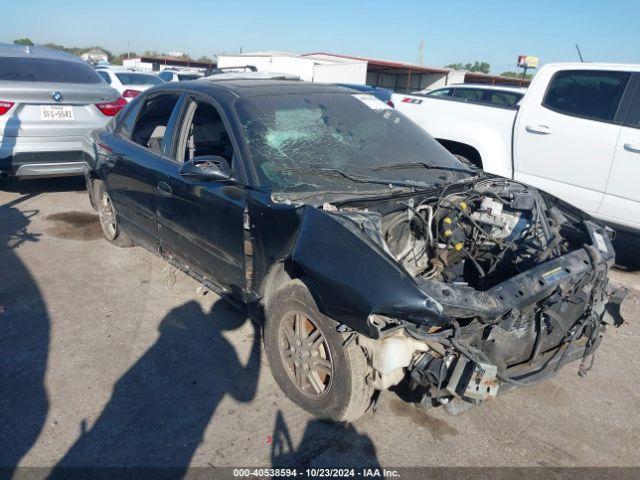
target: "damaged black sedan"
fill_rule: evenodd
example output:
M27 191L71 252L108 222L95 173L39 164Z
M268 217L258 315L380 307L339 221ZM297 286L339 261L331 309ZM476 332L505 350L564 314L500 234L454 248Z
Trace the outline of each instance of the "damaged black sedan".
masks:
M504 391L548 378L569 362L580 361L579 372L583 375L589 368L607 324L621 324L618 308L624 294L610 286L606 275L613 264L612 231L554 197L514 181L487 175L457 160L414 123L374 97L341 87L281 81L239 79L213 82L205 80L162 85L139 95L108 128L93 132L86 145L88 190L107 240L120 246L143 245L231 300L263 307L265 349L275 380L293 401L319 417L347 421L360 417L375 401L380 391L400 385L414 402L457 410L492 398Z

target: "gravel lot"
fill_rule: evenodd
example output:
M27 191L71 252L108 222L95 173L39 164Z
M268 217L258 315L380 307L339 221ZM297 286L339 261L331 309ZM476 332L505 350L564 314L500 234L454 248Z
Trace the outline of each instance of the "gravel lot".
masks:
M640 466L640 370L638 313L640 309L640 259L634 258L640 239L624 238L620 243L622 268L611 273L614 281L632 289L622 308L628 324L607 333L589 376L579 379L575 363L546 383L513 392L459 416L450 416L442 409L422 410L403 403L394 393L386 392L377 411L344 428L319 422L290 402L275 385L260 346L259 329L215 294L198 294L196 283L142 248L120 249L104 241L80 178L9 183L0 196L0 466L123 465L263 467L301 463L313 466L380 465L384 467L415 466Z

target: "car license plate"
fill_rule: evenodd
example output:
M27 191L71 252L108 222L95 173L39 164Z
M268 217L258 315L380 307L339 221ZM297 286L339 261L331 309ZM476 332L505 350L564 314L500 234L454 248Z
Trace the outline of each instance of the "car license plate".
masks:
M73 106L48 105L44 105L40 107L41 113L41 120L66 121L73 121L74 117Z

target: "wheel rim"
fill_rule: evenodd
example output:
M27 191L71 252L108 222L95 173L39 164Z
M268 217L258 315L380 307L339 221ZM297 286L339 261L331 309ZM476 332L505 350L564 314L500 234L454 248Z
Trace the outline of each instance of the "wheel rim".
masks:
M280 351L283 362L291 380L300 392L309 397L317 399L326 395L332 386L333 374L333 360L326 340L316 323L305 314L298 311L292 311L285 315L280 326Z
M103 192L100 199L100 204L99 213L101 225L104 233L108 239L112 240L116 238L117 232L117 221L113 207L110 198L106 192Z

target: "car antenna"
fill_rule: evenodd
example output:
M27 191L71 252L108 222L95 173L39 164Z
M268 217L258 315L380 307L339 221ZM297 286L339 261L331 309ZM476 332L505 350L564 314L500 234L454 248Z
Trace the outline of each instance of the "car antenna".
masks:
M578 55L580 59L580 62L584 63L584 61L579 45L576 43L575 45Z

